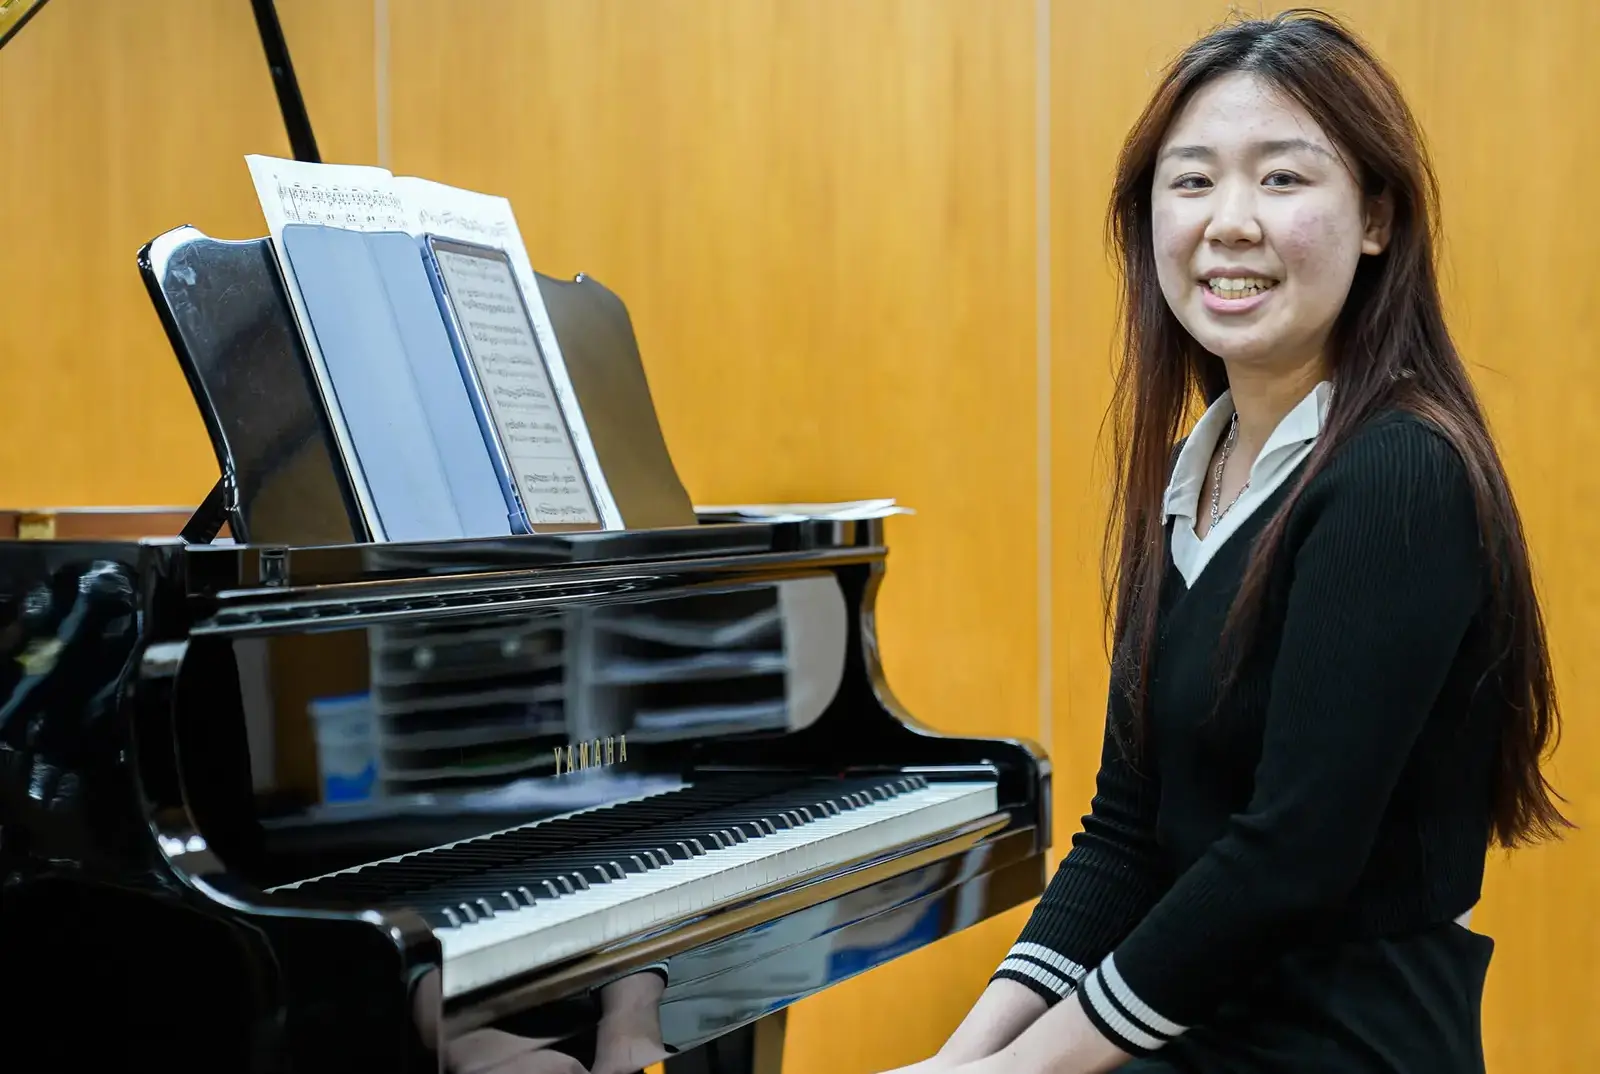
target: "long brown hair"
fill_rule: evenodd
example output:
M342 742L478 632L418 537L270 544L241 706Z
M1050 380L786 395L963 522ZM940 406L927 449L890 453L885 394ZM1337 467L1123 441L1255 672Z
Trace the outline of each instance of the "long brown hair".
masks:
M1327 346L1335 390L1325 426L1301 476L1257 539L1225 632L1232 658L1223 681L1231 683L1254 634L1271 562L1282 542L1290 510L1304 487L1362 423L1383 408L1403 408L1431 423L1460 452L1472 487L1484 546L1492 562L1488 615L1498 631L1495 681L1507 704L1492 804L1494 837L1506 848L1551 837L1569 825L1539 765L1560 731L1549 653L1522 524L1478 400L1445 323L1435 267L1437 187L1417 124L1392 77L1354 35L1335 19L1315 10L1295 9L1269 19L1227 23L1190 46L1169 66L1122 148L1107 224L1121 274L1122 358L1110 416L1114 430L1115 486L1104 548L1107 615L1113 638L1113 688L1123 691L1143 728L1164 558L1162 502L1176 441L1197 400L1210 404L1228 387L1223 363L1191 338L1167 306L1157 279L1152 240L1152 182L1161 143L1175 117L1198 88L1222 74L1247 71L1273 84L1307 110L1355 165L1366 194L1386 193L1392 201L1391 237L1383 254L1363 257Z

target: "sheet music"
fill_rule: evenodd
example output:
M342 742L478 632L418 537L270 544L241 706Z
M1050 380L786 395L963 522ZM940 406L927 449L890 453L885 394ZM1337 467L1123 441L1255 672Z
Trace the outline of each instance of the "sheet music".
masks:
M438 248L435 253L465 339L466 347L503 445L513 479L532 524L592 524L599 521L575 450L562 420L562 412L519 301L516 281L505 261Z
M304 302L282 250L281 230L288 223L322 224L364 231L403 231L419 238L426 233L499 247L508 254L549 373L550 386L565 417L574 450L588 480L603 529L623 529L623 521L596 454L509 200L413 177L396 177L383 167L309 163L251 154L246 158L298 321L309 324ZM327 369L311 332L306 343L346 458L355 459L348 434L329 393ZM356 473L356 493L369 520L377 518L363 477Z
M252 155L246 157L270 231L275 238L286 223L316 224L362 231L407 231L408 212L389 172L380 168L362 166L313 164Z

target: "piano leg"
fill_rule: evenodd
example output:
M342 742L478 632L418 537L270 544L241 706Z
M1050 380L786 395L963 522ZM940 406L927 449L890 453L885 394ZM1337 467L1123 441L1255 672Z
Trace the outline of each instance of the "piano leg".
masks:
M786 1025L786 1009L780 1009L679 1056L668 1058L664 1064L666 1074L781 1074Z

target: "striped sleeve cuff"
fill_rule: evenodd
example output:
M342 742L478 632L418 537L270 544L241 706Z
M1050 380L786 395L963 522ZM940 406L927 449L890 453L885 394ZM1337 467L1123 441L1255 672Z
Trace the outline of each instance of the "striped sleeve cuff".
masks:
M1109 956L1092 972L1085 977L1079 990L1083 1008L1092 1023L1113 1043L1129 1054L1137 1056L1153 1053L1186 1031L1187 1027L1179 1025L1160 1015L1134 993L1116 968L1114 954Z
M1087 972L1086 968L1047 947L1037 943L1019 942L1013 946L991 979L1008 979L1024 985L1041 997L1051 1006L1068 996L1079 984Z

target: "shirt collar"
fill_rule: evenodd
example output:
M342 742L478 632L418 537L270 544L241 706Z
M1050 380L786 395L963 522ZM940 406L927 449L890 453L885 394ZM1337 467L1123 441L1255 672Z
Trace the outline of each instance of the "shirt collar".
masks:
M1230 391L1225 391L1203 414L1181 448L1164 497L1162 523L1175 516L1197 518L1200 493L1219 440L1226 433L1234 408ZM1252 465L1250 479L1253 486L1289 452L1316 439L1325 421L1333 390L1332 382L1322 381L1282 418Z

